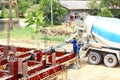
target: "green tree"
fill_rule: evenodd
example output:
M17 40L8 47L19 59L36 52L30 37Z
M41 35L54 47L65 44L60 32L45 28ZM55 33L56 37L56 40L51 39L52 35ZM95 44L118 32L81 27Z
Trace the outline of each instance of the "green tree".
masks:
M67 13L67 9L63 8L59 3L57 0L52 0L53 4L52 6L53 8L53 22L54 26L56 24L61 24L61 20L62 16L63 15ZM49 26L51 19L51 7L50 0L45 0L44 3L42 0L40 3L41 5L41 2L44 6L41 7L41 11L42 9L44 13L44 18L45 24L48 24ZM42 3L42 2L43 2L43 3Z
M104 7L105 8L101 8L101 12L98 14L99 16L108 17L113 17L112 13L111 12L108 8Z
M27 18L28 20L26 21L30 24L29 25L35 24L36 26L36 28L37 30L41 28L41 27L45 27L50 25L51 21L51 9L50 5L51 7L50 0L43 0L45 1L41 0L39 4L40 5L35 6L35 5L30 8L28 12ZM61 20L63 15L67 13L67 10L65 8L61 7L57 0L53 0L53 20L54 24L61 24L62 20Z
M33 2L30 0L18 0L18 8L19 12L18 12L20 17L24 17L24 15L27 9L31 6Z
M40 0L33 0L34 5L35 4L39 4Z
M91 10L88 12L92 15L98 15L100 12L100 4L99 2L98 4L96 0L90 0L90 3L89 1L88 6Z
M120 15L120 9L119 11L120 7L120 0L101 0L100 3L95 2L98 0L91 0L89 4L88 4L91 9L92 9L90 13L94 15L99 15L103 16L112 17L118 17L116 16ZM97 5L97 6L96 7L96 5ZM94 13L95 13L96 14L94 14Z
M53 17L54 15L53 19L53 23L56 24L61 24L63 15L67 14L68 10L67 12L67 9L62 7L59 3L59 2L56 1L56 0L54 1L53 2ZM50 13L49 12L49 14L50 14ZM50 19L50 18L49 17L49 19Z
M101 0L101 5L102 7L106 7L110 9L114 17L118 17L116 16L120 15L120 9L119 11L120 7L120 0Z
M29 26L34 24L35 26L35 32L36 32L40 31L38 30L41 29L44 23L43 18L43 14L44 12L40 9L39 5L34 5L33 7L32 5L30 9L28 9L26 17L27 17L26 23L27 21L28 25L26 26ZM42 4L41 3L41 5L42 5Z

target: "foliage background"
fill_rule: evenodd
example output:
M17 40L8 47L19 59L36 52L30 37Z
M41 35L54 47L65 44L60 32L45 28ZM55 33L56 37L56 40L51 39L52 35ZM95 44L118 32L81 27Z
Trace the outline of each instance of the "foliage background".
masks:
M106 17L118 17L119 19L120 13L120 0L102 0L99 2L96 1L98 0L90 0L90 4L89 2L88 5L91 9L91 11L89 13L92 15L94 15Z

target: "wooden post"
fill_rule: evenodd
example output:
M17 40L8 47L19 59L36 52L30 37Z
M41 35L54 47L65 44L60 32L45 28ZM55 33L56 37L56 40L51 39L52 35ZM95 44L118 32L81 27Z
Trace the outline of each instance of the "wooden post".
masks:
M13 79L14 80L18 80L18 61L16 60L11 60L9 61L11 74L14 76Z
M9 0L9 24L7 34L7 45L10 45L10 30L13 26L12 13L12 0Z
M13 4L15 5L15 6L16 18L19 18L18 13L17 1L18 0L14 0Z

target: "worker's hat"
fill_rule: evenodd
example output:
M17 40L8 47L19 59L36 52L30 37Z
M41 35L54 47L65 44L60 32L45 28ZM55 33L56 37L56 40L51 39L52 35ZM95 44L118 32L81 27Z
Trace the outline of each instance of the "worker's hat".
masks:
M77 27L79 30L84 31L86 29L82 27Z
M76 37L73 37L73 39L76 39Z
M44 50L41 48L37 48L37 50Z
M34 50L31 50L28 52L33 53L34 53Z

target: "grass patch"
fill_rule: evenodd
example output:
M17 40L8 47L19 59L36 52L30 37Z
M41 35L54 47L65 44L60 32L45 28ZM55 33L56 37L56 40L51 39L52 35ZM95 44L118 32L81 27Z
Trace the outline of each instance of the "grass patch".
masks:
M11 38L17 39L26 38L24 39L28 38L28 39L32 38L33 35L35 35L34 28L30 27L26 27L24 28L20 27L22 28L12 30L11 33Z
M58 41L56 42L60 42L64 41L66 36L52 36L44 35L40 38L43 40L56 41L54 42Z
M57 42L61 42L65 40L66 36L62 35L62 36L55 35L57 36L50 36L45 34L39 33L37 33L35 32L33 27L24 27L26 28L20 27L19 29L15 29L11 30L10 34L10 38L13 39L29 39L40 40L53 41ZM7 32L2 32L1 30L0 34L0 38L2 39L6 39L7 37Z
M1 31L0 32L0 39L4 39L7 38L7 32Z

